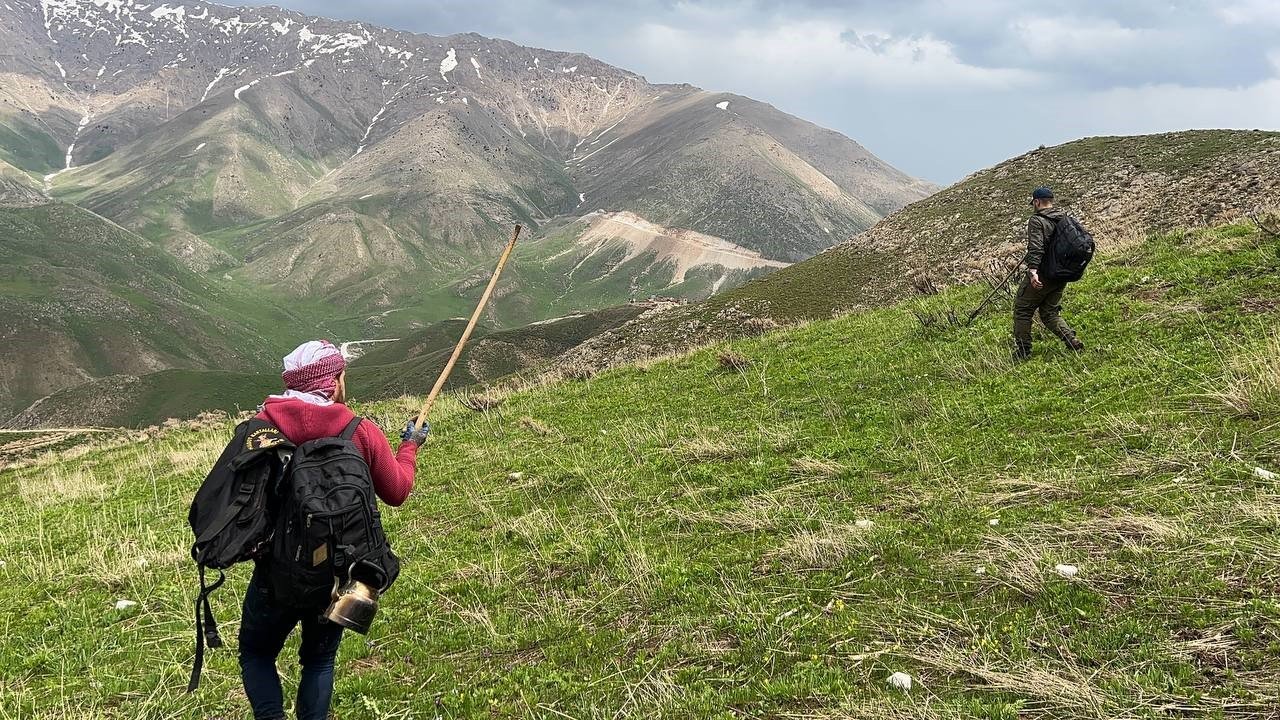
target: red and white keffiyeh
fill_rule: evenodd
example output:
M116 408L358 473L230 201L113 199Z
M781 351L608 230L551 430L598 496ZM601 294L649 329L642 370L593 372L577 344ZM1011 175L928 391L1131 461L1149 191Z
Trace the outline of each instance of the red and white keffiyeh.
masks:
M289 397L320 405L330 404L337 387L337 378L345 370L346 362L339 348L326 340L305 342L284 358L282 378L287 389L282 397Z

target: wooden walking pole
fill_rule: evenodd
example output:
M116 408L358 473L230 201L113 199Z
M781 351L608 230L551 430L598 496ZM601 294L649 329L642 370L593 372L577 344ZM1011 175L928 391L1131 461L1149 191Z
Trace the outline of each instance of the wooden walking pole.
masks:
M415 430L420 430L430 410L448 378L465 345L473 331L508 259L515 246L522 227L516 223L511 239L505 247L499 259L497 266L452 354L425 401L415 421Z

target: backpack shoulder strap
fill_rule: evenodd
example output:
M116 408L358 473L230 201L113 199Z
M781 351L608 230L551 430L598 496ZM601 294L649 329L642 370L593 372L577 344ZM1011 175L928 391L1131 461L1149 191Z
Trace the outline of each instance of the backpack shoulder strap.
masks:
M353 441L354 436L363 420L361 416L355 416L348 424L339 437L344 440Z
M193 693L199 685L204 663L205 648L221 648L222 642L209 601L209 595L223 584L226 578L225 574L219 569L219 579L211 584L206 584L205 573L205 566L201 565L199 571L201 589L195 603L196 637L195 655L187 689L188 694Z

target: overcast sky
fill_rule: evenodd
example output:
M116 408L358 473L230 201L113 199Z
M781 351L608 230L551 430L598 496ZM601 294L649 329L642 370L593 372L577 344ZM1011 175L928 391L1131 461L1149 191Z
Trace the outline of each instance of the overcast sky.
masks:
M570 0L273 0L274 4L329 17L367 20L381 25L439 35L470 31L542 48L581 52L641 74L653 82L687 82L709 90L742 93L848 135L906 172L945 184L1034 147L1090 135L1125 134L1208 127L1280 129L1280 0L1159 1L1153 0L1080 0L1058 3L1011 0L797 0L793 2L661 1L608 4Z

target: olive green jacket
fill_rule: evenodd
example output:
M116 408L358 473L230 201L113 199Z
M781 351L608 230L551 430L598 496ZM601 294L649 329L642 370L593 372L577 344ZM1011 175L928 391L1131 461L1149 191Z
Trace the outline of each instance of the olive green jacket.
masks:
M1024 262L1029 270L1037 270L1040 266L1045 250L1055 228L1056 221L1066 215L1066 211L1056 206L1050 208L1039 210L1029 219L1027 234L1027 251Z

